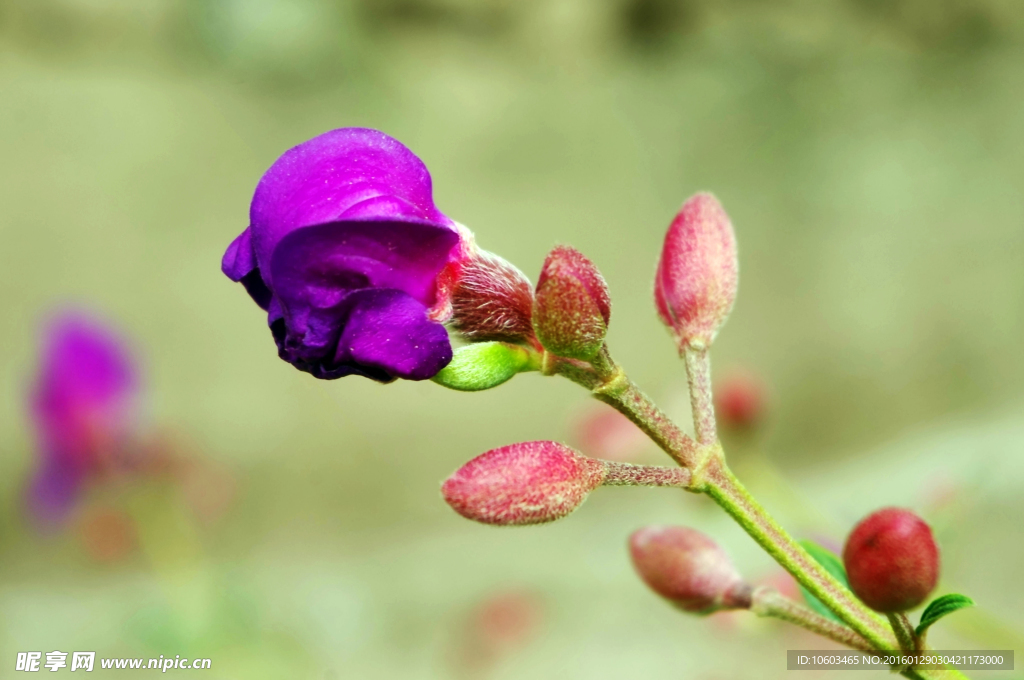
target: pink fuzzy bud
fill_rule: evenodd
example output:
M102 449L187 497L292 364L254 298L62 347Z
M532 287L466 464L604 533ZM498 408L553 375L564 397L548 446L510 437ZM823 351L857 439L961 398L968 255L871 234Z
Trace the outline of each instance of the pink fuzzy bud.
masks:
M655 301L661 320L672 329L681 351L688 345L708 346L729 313L736 295L738 280L738 265L735 237L730 219L715 197L707 193L699 193L686 201L668 229L655 279Z
M484 523L502 525L524 525L548 522L564 517L576 509L591 491L602 483L606 474L603 462L579 455L569 447L550 441L534 441L515 444L491 450L469 461L444 482L441 491L447 503L457 512L467 518Z
M610 297L604 279L593 263L577 250L567 246L557 246L550 252L545 261L536 287L536 301L533 312L533 326L542 345L549 351L558 356L583 360L591 359L602 347L610 318Z
M723 609L750 607L751 589L742 579L726 554L713 540L697 530L679 526L649 526L634 532L628 541L635 568L646 584L657 593L688 612L704 614Z
M898 508L885 508L868 516L857 525L848 537L843 553L843 557L851 589L866 604L877 611L889 613L906 611L920 604L936 586L939 573L939 552L931 531L927 524L911 511Z

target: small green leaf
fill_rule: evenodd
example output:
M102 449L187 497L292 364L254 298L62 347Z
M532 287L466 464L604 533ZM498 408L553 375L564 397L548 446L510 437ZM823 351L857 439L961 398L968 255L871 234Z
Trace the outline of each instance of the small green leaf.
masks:
M916 633L919 637L933 624L941 618L953 612L963 608L972 606L976 603L970 598L961 594L952 593L939 597L934 600L926 607L921 616L920 621L916 629Z
M529 370L530 356L528 351L522 347L499 342L483 342L468 345L455 350L452 361L434 377L433 381L448 388L461 391L476 391L490 389L505 382L521 371Z
M844 566L838 556L825 548L810 540L800 540L800 545L835 578L844 586L849 587L848 581ZM809 607L819 614L837 622L842 622L828 607L801 585L800 590Z

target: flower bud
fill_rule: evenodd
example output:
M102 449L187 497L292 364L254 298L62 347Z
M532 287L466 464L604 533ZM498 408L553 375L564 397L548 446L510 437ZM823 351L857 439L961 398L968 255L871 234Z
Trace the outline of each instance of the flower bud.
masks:
M451 327L472 342L495 341L517 343L533 339L531 319L533 304L533 291L529 280L518 268L495 254L474 248L472 253L460 263L458 272L450 283Z
M736 294L738 279L738 267L735 237L730 219L715 197L707 193L699 193L686 201L668 229L655 279L655 300L660 318L672 330L681 352L689 345L708 346L731 310Z
M936 586L939 572L939 552L930 529L924 521L909 510L897 508L885 508L870 515L859 523L849 536L842 554L851 589L865 604L879 612L890 613L906 611L920 604Z
M476 391L489 389L505 382L521 371L527 368L531 356L528 350L520 346L497 342L485 342L473 344L456 349L451 362L434 377L433 381L451 389L463 391Z
M547 256L538 281L532 320L537 337L545 349L558 356L583 360L591 359L602 347L610 318L610 299L606 283L594 264L577 250L567 246L557 246Z
M593 489L600 485L605 475L604 465L600 461L582 456L564 445L550 441L535 441L515 444L491 450L469 461L444 482L441 491L447 503L457 512L467 518L484 523L500 525L524 525L548 522L564 517L576 509Z
M726 554L713 540L697 530L679 526L649 526L634 532L628 541L634 566L645 583L658 594L688 612L706 614L717 610L749 607L751 589L742 579Z
M766 398L764 386L755 375L745 372L735 372L728 375L716 387L714 391L716 416L721 424L735 430L749 430L759 424L764 415Z

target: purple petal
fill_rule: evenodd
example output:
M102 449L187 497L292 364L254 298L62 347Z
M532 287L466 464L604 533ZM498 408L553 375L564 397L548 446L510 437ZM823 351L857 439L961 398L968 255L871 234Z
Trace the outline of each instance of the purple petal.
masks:
M425 306L407 294L394 289L364 289L349 294L333 308L313 310L301 328L291 325L286 326L284 319L272 320L271 327L278 345L281 358L318 378L332 379L354 374L385 382L398 378L420 380L432 377L451 361L452 351L446 330L441 324L428 320Z
M349 295L352 308L339 341L335 360L340 363L380 369L393 377L415 380L430 379L451 361L452 351L447 333L442 325L428 320L426 316L426 307L411 297L397 290L364 290Z
M314 226L296 230L281 241L275 251L272 265L276 286L270 322L284 359L319 377L338 377L352 373L359 373L378 380L389 380L400 374L393 371L360 371L348 366L361 364L357 358L348 363L335 358L334 349L352 312L352 306L365 297L354 292L388 291L389 296L403 295L412 303L420 319L411 327L428 329L428 343L440 330L445 348L450 352L447 336L437 324L426 324L426 307L433 302L436 275L444 265L458 237L446 228L417 224L386 222L370 223L347 222ZM348 370L335 365L340 361ZM413 309L406 303L403 309Z
M321 308L334 306L351 291L364 288L393 288L403 291L428 306L434 302L437 275L447 262L448 254L458 241L458 234L443 227L397 222L341 222L303 228L293 232L281 240L275 251L270 270L275 282L274 293L281 301L289 317L302 314L301 308L307 306Z
M275 248L280 240L297 228L340 221L381 221L406 222L443 227L455 233L454 223L434 207L430 174L421 160L400 142L378 131L359 128L347 128L328 132L291 149L281 156L264 175L256 190L250 210L250 226L256 259L264 271L264 279L273 291L273 278L265 276Z
M272 296L271 292L263 280L256 261L251 239L251 232L248 227L230 244L222 259L222 272L233 281L241 282L255 302L264 310L268 309Z
M233 281L238 282L258 267L252 246L250 229L247 228L231 242L222 259L222 272Z

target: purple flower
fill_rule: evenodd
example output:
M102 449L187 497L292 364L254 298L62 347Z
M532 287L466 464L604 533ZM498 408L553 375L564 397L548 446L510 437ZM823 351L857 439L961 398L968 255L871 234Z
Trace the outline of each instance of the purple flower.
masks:
M139 385L136 368L123 341L110 329L80 313L68 312L58 316L49 323L44 332L41 363L31 395L31 409L40 455L39 467L29 487L27 501L34 518L48 524L56 523L67 515L88 477L104 469L119 448L133 423L133 413Z
M256 303L268 313L268 322L282 359L320 379L333 379L356 373L385 383L396 378L419 380L431 378L452 359L447 331L435 318L447 307L438 281L467 251L460 227L434 207L430 175L422 161L398 141L373 129L347 128L330 131L287 151L267 171L256 188L250 210L250 225L230 244L221 263L224 274L243 285Z

